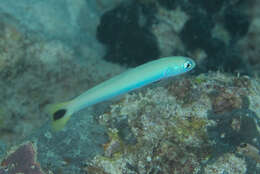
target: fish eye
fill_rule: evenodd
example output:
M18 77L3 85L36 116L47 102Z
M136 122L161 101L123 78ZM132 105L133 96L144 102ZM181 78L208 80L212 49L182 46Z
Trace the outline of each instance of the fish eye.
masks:
M247 144L246 143L242 143L239 145L242 149L243 148L247 147Z
M186 69L190 69L192 66L191 62L189 61L188 61L184 63L184 68Z

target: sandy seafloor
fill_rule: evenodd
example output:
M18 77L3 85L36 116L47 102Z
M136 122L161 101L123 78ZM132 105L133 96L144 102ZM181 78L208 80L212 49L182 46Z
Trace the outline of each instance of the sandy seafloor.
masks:
M47 0L0 0L0 174L22 173L27 174L120 174L260 174L260 85L259 74L260 60L259 53L260 33L259 2L252 0L245 2L241 0L223 1L212 0L212 4L198 0L196 2L140 0L133 1L119 0L59 0L55 1ZM173 55L182 55L192 57L198 65L192 72L147 86L112 100L95 105L74 114L62 131L54 132L50 127L50 117L45 110L46 105L69 100L103 81L139 64L158 58Z

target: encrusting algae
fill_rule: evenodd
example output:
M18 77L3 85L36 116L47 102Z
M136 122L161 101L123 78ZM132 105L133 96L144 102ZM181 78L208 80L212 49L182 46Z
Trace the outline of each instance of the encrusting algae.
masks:
M117 149L121 152L116 154L116 158L112 156L98 156L91 162L91 166L95 166L104 172L111 174L128 172L133 171L141 173L157 172L168 173L178 172L183 173L196 174L202 172L208 174L213 171L219 172L235 170L242 174L247 165L242 156L236 158L232 147L239 146L238 142L228 141L224 140L229 148L223 148L221 145L221 136L225 135L229 136L227 130L232 130L238 133L246 132L252 130L244 130L243 120L247 120L252 124L254 123L243 117L241 124L232 114L235 114L237 110L242 109L247 106L244 96L249 95L250 102L255 103L254 98L251 97L251 89L242 85L237 85L239 81L243 81L244 77L239 79L228 76L221 75L222 80L216 78L216 74L212 73L204 76L202 81L198 82L195 78L191 78L183 84L191 84L190 89L195 92L196 99L191 98L189 105L184 105L180 100L184 99L173 93L169 85L179 85L183 82L167 84L165 87L152 87L128 94L121 100L112 104L105 114L99 116L100 123L117 131L115 132L123 131L124 127L130 127L129 135L134 134L137 143L129 144L119 136L110 141L110 146L114 143L113 141L123 142L123 146ZM229 129L224 129L216 126L218 122L212 117L211 113L225 113L227 119L233 119L230 125L224 125ZM215 102L211 92L218 92L222 97L217 100L221 104L217 110L214 106ZM231 170L224 167L225 160L228 160L229 165L233 165ZM230 101L224 102L230 94L236 96ZM234 94L232 93L225 94L231 88L238 92ZM118 126L117 124L123 121L125 126ZM242 103L238 105L230 105L229 102L234 103ZM108 154L106 145L104 154ZM250 111L244 110L241 114L245 113ZM218 135L217 131L224 131ZM252 112L250 116L255 117ZM257 133L250 132L250 135ZM217 119L222 119L220 115ZM214 127L215 135L212 131ZM237 167L241 165L243 169ZM225 91L221 90L226 87ZM184 92L187 89L183 88Z

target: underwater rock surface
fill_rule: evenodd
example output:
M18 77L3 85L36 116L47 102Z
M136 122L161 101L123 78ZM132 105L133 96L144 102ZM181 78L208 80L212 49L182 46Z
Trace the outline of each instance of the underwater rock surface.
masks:
M190 3L180 0L158 0L142 0L120 4L120 0L103 1L67 0L54 1L44 0L40 2L35 0L19 1L9 0L0 3L0 117L0 173L6 174L10 171L27 171L18 169L34 165L28 170L35 169L39 173L111 174L126 173L132 174L161 173L170 174L175 172L187 174L245 174L260 173L260 139L259 135L260 117L260 85L259 78L248 77L240 74L259 74L259 36L259 2L255 2L253 10L248 12L249 1L234 0L230 1L209 1L196 0ZM167 80L168 84L158 83L130 93L117 100L91 107L74 115L62 132L53 132L50 128L49 117L44 111L44 107L48 104L67 100L80 94L95 85L125 70L125 68L103 60L104 50L100 49L96 36L107 48L105 59L111 62L132 66L161 56L176 55L186 55L195 58L198 65L197 73L223 68L224 71L237 72L236 76L219 72L211 72L193 76L182 76ZM134 37L129 37L127 30L120 30L118 27L132 29ZM30 164L20 163L22 158L30 159ZM135 39L143 46L148 45L147 49L134 44ZM117 22L112 19L119 15ZM115 35L118 39L113 41ZM139 58L135 61L132 57Z
M122 71L124 68L102 61L100 54L95 53L89 46L84 46L85 55L89 55L87 62L82 62L79 64L76 60L76 55L75 50L65 43L61 41L57 40L46 41L33 34L29 35L23 32L24 28L20 24L15 18L6 14L0 14L1 18L0 43L0 87L1 85L0 100L1 104L0 109L0 124L1 138L8 146L23 139L49 119L44 111L44 107L49 103L53 103L71 98L94 85ZM101 69L95 67L105 67ZM96 61L99 57L100 61ZM111 68L114 70L112 73Z
M13 165L16 161L12 160L6 164L5 159L9 159L10 149L15 144L20 145L29 142L35 147L37 161L40 165L44 172L52 171L55 173L62 171L67 171L67 173L79 173L85 162L81 160L87 160L103 151L102 144L106 143L107 137L105 128L96 124L91 115L82 113L76 119L83 117L87 118L87 123L82 121L67 127L73 129L71 136L69 135L70 129L66 132L62 132L53 135L49 127L49 122L42 126L50 118L44 111L44 107L49 103L53 103L73 97L77 93L106 79L123 70L123 68L110 64L110 65L103 61L97 62L98 55L93 52L90 48L86 47L85 53L94 57L95 59L88 58L88 62L79 64L74 61L76 56L74 50L63 42L56 40L47 41L40 38L36 35L28 35L23 32L23 28L15 18L6 14L1 14L1 27L0 34L1 40L0 45L1 49L0 60L0 84L1 88L0 99L1 103L0 112L0 131L1 141L0 154L2 163L0 171L5 173L17 171L22 172L27 171L20 168L22 164L13 169ZM110 67L96 71L95 66ZM17 158L20 159L25 155L19 152ZM114 72L109 71L114 66ZM84 128L88 132L83 132Z
M28 143L28 142L18 147L12 152L9 154L7 158L2 161L1 166L5 167L0 169L0 174L10 174L17 173L36 174L43 174L43 173L39 164L36 160L37 152L35 151L37 151L34 147L32 143Z
M50 128L48 123L33 135L27 140L35 143L37 148L37 158L41 166L44 171L51 171L54 173L62 173L66 174L77 173L81 173L87 161L99 154L104 154L103 146L108 140L108 138L105 127L100 125L94 120L92 115L87 111L81 112L73 116L73 117L68 124L65 129L59 132L53 132Z
M240 152L241 144L246 143L258 149L260 144L259 134L260 96L260 80L242 76L238 77L220 73L207 73L195 77L183 76L169 80L167 84L159 83L125 95L119 100L100 104L73 115L65 129L60 132L52 132L48 122L38 129L34 129L34 133L19 142L31 142L37 148L37 160L43 172L82 173L112 174L123 173L170 173L174 171L190 174L209 174L213 171L220 172L225 172L237 174L248 174L252 171L259 170L256 159L248 154ZM1 159L8 159L8 152ZM8 165L2 165L2 168L8 168Z
M239 45L241 40L248 37L248 32L252 23L256 17L254 13L249 12L256 2L236 0L232 1L210 1L210 3L199 0L193 2L178 0L164 0L156 2L152 0L148 1L142 0L135 0L130 2L125 1L114 8L105 12L102 16L97 29L97 39L106 46L107 51L103 59L116 63L132 67L143 63L158 57L173 55L186 55L190 57L194 57L199 65L200 72L206 72L209 70L216 70L220 68L227 72L233 72L238 71L244 74L253 74L250 68L255 64L250 64L246 58L241 54L244 52Z
M97 39L108 47L107 52L104 58L109 61L129 66L136 66L142 64L159 57L159 51L155 37L150 30L152 22L152 17L150 17L154 11L152 7L148 7L140 5L140 3L134 1L126 4L121 4L117 7L111 10L106 12L101 18L100 23L97 29Z
M11 174L17 172L23 172L29 174L40 174L40 171L48 172L69 174L74 173L82 173L85 163L97 155L103 153L103 149L102 144L106 143L108 139L104 127L97 124L93 119L89 112L82 112L75 115L75 116L63 131L57 132L53 132L50 128L49 123L42 127L36 132L25 140L25 142L10 155L10 151L6 153L7 155L1 163L0 172L4 174L6 173ZM37 158L37 164L35 161ZM14 164L15 168L12 167Z
M247 76L239 77L230 76L226 74L216 73L210 73L190 78L174 79L168 84L161 87L149 87L138 92L134 92L126 95L123 99L111 105L107 111L99 116L100 123L108 127L109 142L104 146L105 154L96 156L86 167L85 170L90 173L95 172L99 174L108 173L108 174L125 173L162 173L169 174L174 172L192 174L219 174L224 172L231 174L248 174L254 171L259 170L256 164L255 158L246 153L242 154L237 148L242 148L240 144L247 143L259 150L260 140L259 126L260 114L259 105L260 94L259 92L260 84L259 80L251 79ZM126 141L124 137L134 137L137 141ZM122 136L122 131L126 133ZM125 126L118 126L121 124Z
M72 1L68 0L58 0L60 1L44 0L40 1L36 0L29 0L23 1L9 0L7 1L1 0L0 7L0 12L8 14L18 19L22 25L23 25L31 32L33 32L43 36L43 38L48 39L57 39L67 41L67 43L71 43L78 44L82 42L86 42L90 43L95 41L95 33L96 27L98 23L100 15L106 10L114 6L121 1L109 0L103 3L93 0L76 0Z

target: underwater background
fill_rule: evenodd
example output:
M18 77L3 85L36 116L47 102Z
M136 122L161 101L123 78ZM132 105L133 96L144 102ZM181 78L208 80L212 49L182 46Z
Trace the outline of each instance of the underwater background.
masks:
M31 174L260 174L260 9L260 1L254 0L99 0L0 0L0 174L14 174L18 173ZM50 104L69 100L102 82L126 70L156 59L169 56L184 56L191 57L197 65L192 72L141 88L115 99L89 107L73 115L64 129L58 132L53 131L50 126L50 116L45 111L45 107Z

